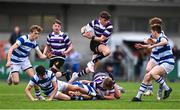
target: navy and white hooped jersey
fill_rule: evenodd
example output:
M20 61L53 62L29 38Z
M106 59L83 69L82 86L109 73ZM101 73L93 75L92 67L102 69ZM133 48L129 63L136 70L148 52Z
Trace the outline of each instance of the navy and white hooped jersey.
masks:
M34 40L35 41L30 41L29 39L29 35L24 35L20 37L16 40L16 42L19 46L19 47L13 50L11 58L11 62L14 63L18 63L22 62L26 59L28 58L30 50L33 49L39 49L37 42Z
M95 93L96 95L96 91L95 88L92 88L94 87L89 84L84 84L80 81L76 81L71 84L82 88L83 88L92 93Z
M35 84L39 86L44 94L48 96L54 89L53 84L52 86L52 81L57 81L56 77L55 77L54 73L50 72L52 71L46 70L45 79L40 79L37 75L37 74L34 75L29 82L29 85L34 86Z
M57 35L53 32L51 33L47 36L47 45L51 47L50 48L51 53L57 56L63 56L62 52L66 51L71 43L72 43L69 38L65 33L61 32Z
M151 53L151 58L155 59L158 63L159 65L163 63L167 63L173 65L174 65L175 61L174 60L173 51L172 53L172 48L169 43L169 41L166 45L155 47L154 51L153 49ZM162 38L164 38L168 41L167 37L163 34L161 32L160 37L157 38L157 43L159 43L160 42Z
M106 26L104 26L101 24L99 19L96 19L87 24L87 26L89 26L93 28L94 29L94 33L97 37L101 37L101 35L105 35L104 36L108 38L102 42L105 44L107 44L109 38L113 31L113 26L111 21L110 20Z

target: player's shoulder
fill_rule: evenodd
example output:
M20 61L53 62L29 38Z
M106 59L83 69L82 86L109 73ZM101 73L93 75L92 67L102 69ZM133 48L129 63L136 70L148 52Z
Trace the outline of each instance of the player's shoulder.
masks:
M48 70L46 70L46 73L48 77L53 78L55 75L52 71Z
M38 82L39 78L36 73L34 76L33 74L33 78L32 76L31 81L35 82L34 83Z
M24 40L27 40L28 39L28 35L23 35L18 38L20 38Z

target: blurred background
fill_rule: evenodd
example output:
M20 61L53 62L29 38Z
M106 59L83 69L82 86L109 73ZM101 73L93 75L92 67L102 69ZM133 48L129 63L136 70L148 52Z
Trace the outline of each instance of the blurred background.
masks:
M172 82L180 80L180 65L179 61L180 53L180 8L180 0L37 0L0 0L0 79L6 79L9 70L5 68L6 55L9 47L12 45L16 38L10 36L14 36L22 34L27 34L31 25L36 24L42 26L44 30L41 37L38 41L41 48L43 51L43 48L46 43L46 37L51 31L52 23L55 18L62 20L62 31L66 32L72 41L74 47L74 51L72 53L67 59L67 61L64 66L64 69L70 68L73 71L78 71L85 67L87 62L91 59L92 53L89 48L89 40L81 37L80 28L88 23L92 20L97 18L100 11L106 10L112 15L112 19L114 27L114 32L110 40L109 45L112 51L111 56L105 59L98 64L98 70L102 69L104 63L109 62L113 63L114 70L113 74L117 80L126 81L141 81L144 75L145 67L149 57L149 52L144 50L136 50L133 45L138 42L143 42L144 38L149 36L149 29L148 22L150 18L155 17L161 17L164 23L163 28L165 33L168 37L174 50L174 55L176 59L176 63L174 71L168 75L168 80L172 81ZM48 65L48 61L43 61L37 58L35 53L33 50L30 57L33 65L43 64L46 66ZM81 67L73 69L73 66L75 62ZM21 74L21 78L22 77L26 78L26 75ZM15 29L18 32L14 32Z

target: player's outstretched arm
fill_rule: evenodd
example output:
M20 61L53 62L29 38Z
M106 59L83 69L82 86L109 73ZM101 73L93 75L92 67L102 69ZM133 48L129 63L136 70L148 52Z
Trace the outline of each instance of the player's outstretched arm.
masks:
M163 46L167 44L168 43L167 39L163 38L162 38L160 42L152 45L151 48L153 48L159 46Z
M13 44L10 48L8 52L7 58L7 62L6 67L10 67L11 63L11 58L13 50L19 47L18 43L14 43L16 44Z
M26 88L25 87L25 92L28 97L31 101L35 101L38 100L34 98L31 93L31 90L33 86L32 86L28 84Z
M44 59L48 58L47 57L46 55L42 53L38 46L35 48L35 49L39 57L39 58Z
M56 94L58 90L57 82L56 81L52 81L52 86L53 84L54 89L49 97L47 101L52 101L52 100Z

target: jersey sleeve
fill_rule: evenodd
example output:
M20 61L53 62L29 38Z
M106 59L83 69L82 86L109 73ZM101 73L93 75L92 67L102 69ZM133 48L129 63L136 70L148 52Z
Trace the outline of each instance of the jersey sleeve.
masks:
M86 25L92 28L94 27L94 24L95 20L93 20Z
M39 46L37 45L35 48L36 51L40 50Z
M36 83L36 79L35 81L34 77L32 77L29 82L28 85L34 86Z
M46 43L49 47L50 43L50 33L47 37L47 41Z
M23 36L19 37L16 41L17 44L19 45L24 44L26 40L26 36Z
M72 43L68 35L66 35L65 34L64 41L68 47L71 43L72 45Z

